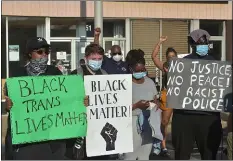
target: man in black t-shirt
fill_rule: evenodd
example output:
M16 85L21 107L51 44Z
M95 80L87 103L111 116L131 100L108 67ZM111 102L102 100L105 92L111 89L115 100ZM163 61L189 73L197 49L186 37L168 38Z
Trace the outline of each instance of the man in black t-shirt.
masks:
M172 142L175 149L175 160L189 160L193 149L194 142L196 142L198 148L201 155L201 160L215 160L218 149L221 141L222 131L221 121L219 112L213 112L197 111L174 109L173 117L172 122ZM188 39L190 44L192 48L192 53L183 58L191 59L195 59L214 60L214 58L210 55L208 55L209 47L208 45L210 36L208 32L204 30L199 29L190 33Z

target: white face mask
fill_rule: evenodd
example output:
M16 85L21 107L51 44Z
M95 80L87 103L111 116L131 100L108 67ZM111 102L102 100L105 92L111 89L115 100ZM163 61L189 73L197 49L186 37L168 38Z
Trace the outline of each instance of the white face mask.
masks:
M118 62L122 60L122 55L117 55L119 54L115 55L112 57L114 61Z

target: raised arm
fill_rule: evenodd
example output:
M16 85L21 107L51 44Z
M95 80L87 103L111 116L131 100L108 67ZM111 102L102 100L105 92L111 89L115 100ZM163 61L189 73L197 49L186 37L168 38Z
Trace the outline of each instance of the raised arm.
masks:
M163 42L167 40L167 36L161 36L159 41L156 45L153 51L151 57L152 55L152 59L157 68L158 68L162 71L164 71L163 64L162 60L161 62L158 56L158 54L160 50L160 46Z
M95 44L99 44L99 36L101 33L101 29L99 28L95 28L94 33L94 42Z

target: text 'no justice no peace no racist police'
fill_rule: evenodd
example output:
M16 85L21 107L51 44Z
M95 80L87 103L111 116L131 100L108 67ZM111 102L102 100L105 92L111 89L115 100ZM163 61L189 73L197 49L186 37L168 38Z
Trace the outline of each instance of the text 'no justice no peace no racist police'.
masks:
M168 86L167 93L167 106L171 108L190 110L207 111L217 112L226 111L232 111L232 65L228 62L204 60L182 59L173 59L169 65L168 79L167 86Z

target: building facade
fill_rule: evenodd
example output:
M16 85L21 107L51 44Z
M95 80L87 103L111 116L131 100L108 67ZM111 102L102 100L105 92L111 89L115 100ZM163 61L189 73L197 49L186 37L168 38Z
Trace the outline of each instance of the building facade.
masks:
M151 59L151 53L160 36L165 35L169 37L167 41L161 48L160 57L164 62L166 47L173 47L177 50L178 54L186 54L190 52L190 48L187 41L187 37L190 32L199 28L207 30L211 36L211 47L213 52L211 52L216 59L225 61L226 60L232 60L232 2L228 1L198 2L112 2L103 1L103 46L106 53L114 43L120 45L125 56L130 49L135 48L140 48L145 52L146 64L150 77L159 77L161 74L156 69ZM31 37L40 36L44 37L51 45L52 49L50 57L50 63L59 59L63 59L69 69L75 69L79 64L79 60L84 57L84 50L86 45L93 41L94 27L94 1L2 1L2 74L2 79L9 77L14 69L19 65L25 65L25 52L26 40Z

